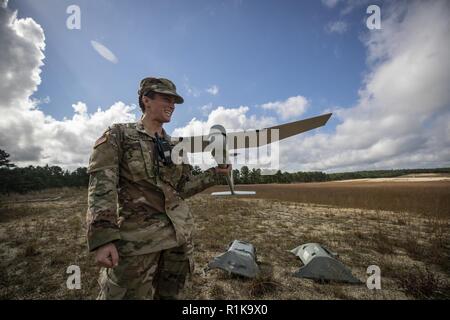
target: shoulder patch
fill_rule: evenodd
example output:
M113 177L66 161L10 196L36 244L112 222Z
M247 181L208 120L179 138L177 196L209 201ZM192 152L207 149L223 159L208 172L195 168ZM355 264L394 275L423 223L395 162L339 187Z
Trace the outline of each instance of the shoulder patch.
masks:
M98 139L96 141L94 145L94 149L98 147L100 145L104 143L108 140L108 134L106 133L103 135Z

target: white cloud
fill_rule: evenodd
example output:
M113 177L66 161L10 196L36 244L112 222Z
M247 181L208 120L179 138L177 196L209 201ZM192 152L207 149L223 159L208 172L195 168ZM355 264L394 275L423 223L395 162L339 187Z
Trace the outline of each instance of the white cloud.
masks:
M37 88L40 83L40 68L43 64L45 44L45 37L42 28L33 20L29 18L21 19L16 18L18 12L12 12L3 6L0 10L0 41L2 48L2 52L0 62L0 77L2 78L0 82L1 104L8 105L14 105L15 100L19 101L28 98Z
M2 136L1 144L11 155L11 159L16 163L23 165L33 164L38 165L51 164L71 168L86 166L93 143L110 124L117 122L131 122L136 120L132 111L134 107L118 102L106 110L99 109L91 114L87 114L87 106L81 102L73 105L75 112L71 118L60 121L46 115L42 111L34 109L11 111L0 120L0 129L7 134Z
M183 78L183 83L184 87L188 94L189 95L195 97L199 97L200 95L200 90L190 84L190 80L189 79L185 74Z
M339 110L336 116L340 121L333 134L317 133L290 139L280 147L286 156L282 158L285 167L292 169L340 171L344 170L409 167L437 167L450 165L450 71L448 37L450 30L448 22L449 3L445 1L436 1L431 3L413 2L394 3L384 8L383 29L376 32L368 32L363 41L367 48L370 69L359 92L359 102L351 108Z
M91 41L91 44L96 51L104 58L109 61L115 64L118 63L118 59L117 58L112 51L102 44L96 41Z
M219 87L216 85L214 85L209 88L205 90L212 95L214 95L214 96L218 94L219 92Z
M275 110L281 119L286 120L290 120L294 121L305 112L309 104L308 100L302 96L295 96L291 97L284 101L271 102L261 105L262 108L268 110Z
M207 103L209 104L204 105L201 107L200 108L202 112L203 117L204 116L208 116L210 112L211 112L214 107L213 107L212 103Z
M333 21L335 22L331 22L325 27L325 31L328 33L334 33L341 34L345 33L348 29L348 25L346 22L342 21Z
M364 6L374 2L371 0L322 0L322 4L327 7L331 9L333 9L339 5L343 8L339 11L341 15L346 15L353 11L355 9Z
M322 2L325 6L329 8L333 8L338 4L339 0L322 0Z
M343 9L340 12L341 15L346 15L350 13L354 10L358 8L360 8L364 6L367 6L374 3L373 2L372 0L347 0L345 5Z
M59 165L65 168L71 169L82 166L86 166L91 149L94 142L108 126L115 122L128 122L136 120L133 111L134 106L128 106L121 102L116 103L106 110L98 109L95 113L88 114L86 105L80 101L72 106L75 112L70 119L57 120L38 109L36 105L50 101L46 97L42 100L29 98L36 90L41 81L40 74L44 59L45 39L43 29L31 18L17 19L16 14L3 6L0 10L0 41L2 45L2 55L0 61L0 109L2 113L0 120L0 148L11 154L11 161L19 165ZM14 74L13 78L7 75Z
M208 103L208 104L202 106L201 109L203 111L207 111L209 114L209 110L210 112L213 108L213 107L212 103Z
M242 106L235 108L227 108L223 106L219 106L210 112L206 121L199 120L194 117L186 126L174 129L172 135L178 137L182 136L205 135L209 134L211 126L217 124L221 124L228 130L233 131L255 129L259 129L272 126L276 123L274 117L258 117L255 115L246 115L250 109L246 106ZM210 109L209 104L206 108Z
M32 104L37 107L40 105L44 104L48 104L52 101L51 100L49 96L47 96L43 98L31 98Z
M185 74L183 77L183 85L188 95L192 96L196 98L200 96L201 96L202 92L206 92L214 96L216 96L219 92L219 87L216 85L212 85L208 88L204 89L199 89L196 86L192 85L189 79Z
M87 107L85 103L79 102L77 103L72 105L73 109L74 109L75 113L82 115L86 114L87 112Z

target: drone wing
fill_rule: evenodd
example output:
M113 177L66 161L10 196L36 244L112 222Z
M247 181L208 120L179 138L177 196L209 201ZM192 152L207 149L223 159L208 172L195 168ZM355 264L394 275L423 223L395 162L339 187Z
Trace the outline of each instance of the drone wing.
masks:
M333 113L329 113L323 115L279 125L259 130L252 130L227 133L227 145L229 150L245 148L253 148L258 147L284 139L325 125ZM189 137L171 138L176 143L183 143L188 152L194 153L199 152L204 152L205 148L210 144L208 136L193 136Z

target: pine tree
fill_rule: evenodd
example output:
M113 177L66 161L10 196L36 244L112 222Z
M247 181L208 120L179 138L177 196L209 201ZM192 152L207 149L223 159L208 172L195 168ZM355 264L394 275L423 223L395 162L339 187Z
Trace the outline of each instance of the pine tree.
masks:
M9 168L11 167L15 167L15 165L9 162L11 161L8 159L10 156L7 152L1 149L0 150L0 168L3 167Z

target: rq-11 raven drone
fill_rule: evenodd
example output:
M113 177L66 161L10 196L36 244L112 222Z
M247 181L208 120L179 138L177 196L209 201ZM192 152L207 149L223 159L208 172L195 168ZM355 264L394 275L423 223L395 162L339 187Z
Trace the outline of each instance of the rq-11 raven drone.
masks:
M230 154L230 150L256 148L276 142L307 131L323 126L327 123L332 113L326 114L306 119L283 124L259 130L252 130L227 133L224 127L220 125L215 125L211 127L209 135L205 136L199 136L172 138L176 145L171 152L182 153L187 152L191 153L206 152L211 152L219 167L226 167L230 164L229 155L237 155L233 153ZM242 195L255 194L255 191L236 191L234 187L233 175L232 171L226 178L230 191L224 192L213 192L212 195Z

